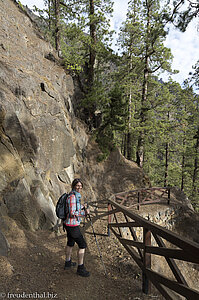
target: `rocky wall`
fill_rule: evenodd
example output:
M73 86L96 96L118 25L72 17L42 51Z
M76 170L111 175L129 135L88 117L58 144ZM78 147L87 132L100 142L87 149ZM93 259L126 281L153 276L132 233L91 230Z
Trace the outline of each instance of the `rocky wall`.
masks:
M36 25L14 0L0 0L0 20L1 24L0 37L0 253L8 253L10 246L9 242L24 236L23 229L35 231L41 229L51 229L57 221L55 214L55 205L60 195L66 191L70 191L71 183L75 176L82 177L84 182L83 200L95 204L108 199L111 194L134 188L144 187L149 185L148 179L136 164L124 158L117 148L105 162L97 162L97 158L100 153L98 146L88 135L86 126L75 116L74 107L77 112L81 97L78 82L73 79L60 61L55 50L43 37Z
M81 153L87 144L88 138L83 125L74 117L72 104L74 97L74 87L72 77L59 64L59 60L56 53L50 44L43 39L42 35L27 15L11 0L0 0L0 20L1 24L0 39L0 217L0 237L2 244L1 251L5 252L9 248L5 238L8 218L14 219L18 225L31 230L53 227L57 220L54 207L57 198L66 188L70 189L71 182L81 163L77 158L77 152Z

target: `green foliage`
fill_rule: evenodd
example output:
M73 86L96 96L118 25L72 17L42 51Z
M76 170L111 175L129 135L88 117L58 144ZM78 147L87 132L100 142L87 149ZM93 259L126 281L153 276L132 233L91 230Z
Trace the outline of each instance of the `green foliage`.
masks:
M90 1L88 0L81 1L77 0L61 0L59 9L60 13L59 20L59 24L56 23L57 19L55 7L55 1L49 0L44 0L45 9L41 10L35 7L35 11L39 14L43 25L43 29L50 42L55 46L55 38L58 27L60 34L61 52L67 67L78 72L87 64L89 64L89 52L92 48L96 53L96 59L99 59L110 44L112 33L110 30L110 21L108 17L112 12L112 8L113 4L111 0L102 0L94 1L95 8L93 16L90 13ZM96 27L96 42L95 44L90 34L90 23L94 23Z
M199 59L196 64L194 64L196 65L192 67L194 71L195 72L190 72L190 77L188 81L187 80L187 84L188 82L192 84L195 88L196 86L197 91L199 88ZM186 85L186 80L185 83Z
M198 102L197 97L189 86L186 86L183 90L178 83L170 81L162 86L162 93L160 90L158 96L159 101L155 108L155 113L150 115L154 121L153 131L150 133L154 136L151 140L147 134L145 146L145 154L144 169L149 176L153 185L163 185L166 172L167 172L167 184L171 186L176 186L181 187L191 200L198 203L198 187L199 181L198 166L196 170L195 162L198 158L198 154L196 150L198 123ZM166 150L168 155L168 169L166 166ZM193 183L195 188L193 190Z
M75 24L69 24L66 26L62 25L61 46L62 55L63 57L67 68L76 71L77 73L81 72L83 67L85 63L85 58L87 55L87 51L84 45L85 44L87 43L88 38L79 27Z
M153 124L152 120L153 108L156 104L156 96L160 89L157 79L154 75L154 73L161 72L165 70L171 72L171 64L172 56L170 50L164 46L164 41L168 32L165 30L161 11L159 1L147 1L138 0L129 2L128 12L126 21L121 29L119 44L123 51L123 65L122 67L124 76L121 82L124 84L126 91L126 96L128 99L128 118L126 122L126 135L124 148L124 152L128 158L132 158L134 156L135 150L132 144L136 129L137 142L136 140L136 155L138 164L141 166L145 151L144 148L147 144L147 136L153 129Z
M24 8L21 2L18 0L17 2L19 6L23 11L24 9Z
M123 96L123 91L117 83L110 91L107 98L106 97L106 102L103 108L103 119L101 125L98 129L97 132L96 139L103 153L107 156L109 152L113 150L116 144L115 143L115 136L116 132L121 132L124 130L125 126L126 108L126 104L127 104L124 97Z
M192 20L198 16L199 12L199 2L197 1L187 1L185 6L185 1L183 0L175 0L171 1L169 0L168 3L169 6L171 2L172 4L172 8L169 13L165 13L164 17L166 21L167 22L171 22L178 28L183 32L185 32L187 28L187 27Z
M98 161L105 160L113 149L118 145L121 149L123 154L130 159L137 160L139 146L143 151L143 170L149 176L153 186L161 186L165 184L181 187L197 207L198 203L199 179L199 151L198 147L199 135L198 130L199 118L199 99L187 82L183 88L177 83L171 80L167 83L159 82L158 75L165 70L172 73L171 66L172 55L170 50L163 45L168 32L165 28L165 19L171 15L171 10L157 0L138 0L130 1L126 20L121 29L118 41L121 55L114 55L110 47L112 36L110 29L110 21L108 17L112 12L112 0L100 0L94 1L94 12L91 11L90 5L92 1L84 0L62 0L59 26L61 51L66 67L78 75L81 80L83 97L80 102L81 110L84 114L84 119L89 126L101 150ZM57 17L55 12L54 1L45 0L46 10L36 10L40 15L45 33L55 47L55 38L57 27ZM191 79L195 86L199 86L199 77L198 64L196 64ZM93 66L90 62L93 54ZM88 77L91 72L93 77ZM188 17L184 15L188 21Z

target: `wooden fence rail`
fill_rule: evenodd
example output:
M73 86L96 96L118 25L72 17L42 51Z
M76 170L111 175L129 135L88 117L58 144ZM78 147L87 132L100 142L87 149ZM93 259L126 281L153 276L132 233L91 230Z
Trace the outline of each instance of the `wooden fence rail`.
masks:
M112 196L109 200L108 208L109 214L108 220L109 224L109 228L119 240L141 269L142 270L143 286L142 288L144 293L148 293L150 290L150 285L151 281L153 284L166 299L171 300L179 299L179 295L185 297L185 299L194 300L199 299L199 292L189 286L180 269L179 265L175 260L188 262L198 266L199 268L199 244L196 243L181 237L175 233L168 230L145 219L131 211L129 209L118 203L118 194ZM152 270L151 265L151 261L152 255L157 255L164 258L173 275L173 278L168 278L164 275ZM125 193L119 195L120 200L123 204L128 200L128 196L132 193ZM135 230L139 227L142 231L142 239L138 238ZM128 229L131 238L126 238L124 235L124 231ZM154 239L154 245L152 245L152 236ZM146 189L141 193L146 192L146 196L148 192ZM167 188L167 197L169 194Z
M115 201L122 205L126 205L124 206L130 208L136 207L139 211L140 205L145 205L159 203L164 203L169 205L170 204L171 196L171 187L154 187L152 188L148 188L140 189L124 192L119 193L115 195Z

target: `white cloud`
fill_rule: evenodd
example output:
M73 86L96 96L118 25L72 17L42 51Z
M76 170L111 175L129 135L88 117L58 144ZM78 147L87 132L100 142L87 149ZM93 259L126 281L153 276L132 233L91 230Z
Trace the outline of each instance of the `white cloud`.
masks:
M173 27L174 26L170 27L170 31L165 44L166 47L171 48L172 53L174 57L172 67L179 70L179 73L175 75L172 75L172 78L182 84L185 79L187 79L189 74L192 70L192 66L196 64L197 60L199 60L199 33L197 30L197 20L193 20L189 25L185 33L183 33ZM165 80L169 77L166 74L161 77Z
M113 10L114 8L114 23L119 23L121 24L124 20L125 22L126 16L126 14L128 6L128 0L115 0L114 3Z
M111 21L111 29L114 29L116 32L115 36L114 34L113 46L112 46L114 51L116 52L118 51L118 47L114 44L116 44L117 36L118 38L118 33L122 24L126 19L126 15L128 6L128 1L130 0L115 0L114 3L113 10L114 8L113 17Z
M27 5L30 9L34 9L33 8L34 5L39 8L42 9L44 8L44 1L42 0L20 0L20 1L23 5Z

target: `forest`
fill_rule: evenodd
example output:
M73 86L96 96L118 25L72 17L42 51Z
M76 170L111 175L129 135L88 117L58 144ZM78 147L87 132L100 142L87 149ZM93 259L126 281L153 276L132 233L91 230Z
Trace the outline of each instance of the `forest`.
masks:
M165 47L164 43L168 34L168 24L173 23L180 31L185 31L192 19L198 17L199 7L198 2L188 1L178 0L174 1L146 0L129 0L126 18L120 29L117 41L118 53L112 50L113 32L110 28L110 21L113 11L113 0L44 0L45 9L41 10L35 7L34 11L39 15L41 27L46 37L56 49L63 65L78 81L81 88L81 100L75 114L87 123L90 132L98 143L102 152L99 161L104 160L115 147L119 147L123 155L128 159L134 161L142 168L149 178L152 186L177 186L183 191L191 201L195 210L199 212L199 96L197 92L199 85L199 60L191 71L189 78L185 78L182 86L171 78L165 83L160 78L162 72L167 72L172 75L176 72L171 66L173 57L170 49Z

